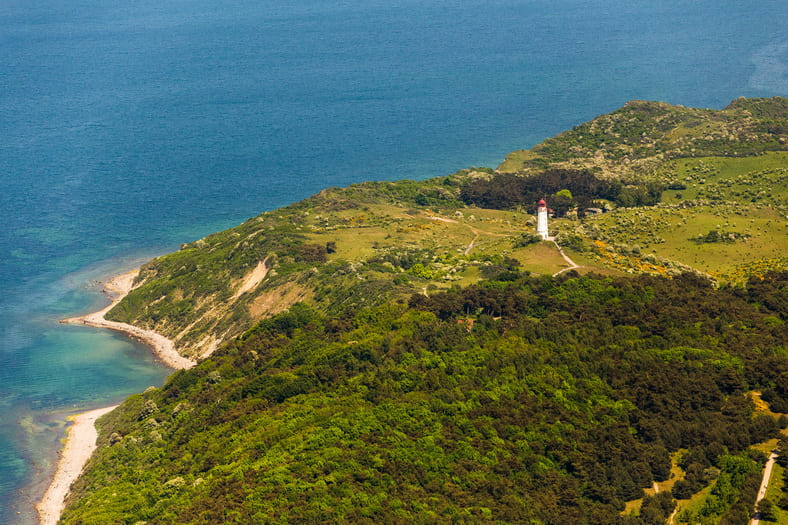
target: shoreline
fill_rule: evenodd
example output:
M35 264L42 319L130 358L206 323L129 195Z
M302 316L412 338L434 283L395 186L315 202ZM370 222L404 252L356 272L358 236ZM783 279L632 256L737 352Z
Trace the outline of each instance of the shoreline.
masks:
M74 422L67 430L64 447L59 453L56 472L52 481L41 500L35 505L41 525L56 525L65 506L65 499L73 482L77 479L84 466L96 448L98 433L95 427L95 421L100 417L108 413L119 405L115 405L89 411L67 418Z
M95 450L98 433L95 427L95 420L119 406L118 405L88 411L69 418L74 424L67 428L64 447L58 451L59 456L54 476L41 500L35 504L41 525L56 524L65 505L65 499L69 492L71 484L77 479L87 461ZM176 370L187 369L195 366L196 362L177 353L171 340L153 331L140 328L129 324L111 321L104 318L107 312L120 302L133 288L134 279L139 272L139 268L114 277L103 284L103 291L107 294L114 296L110 304L99 311L71 318L63 319L59 323L83 325L99 328L107 328L121 333L150 347L157 358L166 365Z
M195 366L197 362L180 355L175 349L172 340L151 330L143 329L129 324L107 320L104 316L116 305L134 288L133 282L140 269L136 269L112 278L103 285L105 293L114 294L114 298L109 305L99 311L76 317L62 319L59 323L83 325L99 328L106 328L120 332L133 339L141 342L149 346L157 357L166 365L176 370L187 369Z

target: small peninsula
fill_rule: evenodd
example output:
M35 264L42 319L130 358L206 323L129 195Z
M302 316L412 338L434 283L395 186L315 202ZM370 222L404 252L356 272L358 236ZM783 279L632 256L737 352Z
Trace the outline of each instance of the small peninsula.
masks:
M738 99L720 111L636 100L526 150L511 152L498 168L473 168L422 181L369 182L325 190L300 202L259 215L234 228L183 245L179 251L152 260L126 279L125 293L102 313L75 321L124 330L150 344L154 335L168 342L172 366L179 368L164 385L133 396L97 421L97 448L68 495L61 519L67 523L369 523L432 522L580 524L743 523L764 500L758 495L763 469L773 449L779 473L764 491L776 519L788 519L788 500L779 457L788 457L788 330L788 98ZM537 235L537 206L550 221Z
M197 363L181 355L176 351L171 340L151 330L147 330L136 326L106 319L106 314L125 298L128 293L134 288L134 281L139 273L139 268L110 279L104 286L104 291L115 296L111 303L100 311L78 317L63 319L60 323L69 324L79 324L91 326L98 328L107 328L124 334L149 346L160 360L169 367L176 369L189 369Z

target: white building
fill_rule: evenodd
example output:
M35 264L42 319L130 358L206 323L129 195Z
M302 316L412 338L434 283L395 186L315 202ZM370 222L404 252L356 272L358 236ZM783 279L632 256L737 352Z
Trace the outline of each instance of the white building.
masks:
M543 199L538 202L537 217L537 234L542 237L543 240L547 240L549 236L548 229L548 212L546 203L544 199Z

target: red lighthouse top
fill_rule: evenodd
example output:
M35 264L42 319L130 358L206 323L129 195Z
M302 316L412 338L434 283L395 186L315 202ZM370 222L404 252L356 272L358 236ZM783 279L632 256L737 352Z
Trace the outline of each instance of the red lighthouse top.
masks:
M541 199L538 204L539 207L546 207L546 203L544 199Z

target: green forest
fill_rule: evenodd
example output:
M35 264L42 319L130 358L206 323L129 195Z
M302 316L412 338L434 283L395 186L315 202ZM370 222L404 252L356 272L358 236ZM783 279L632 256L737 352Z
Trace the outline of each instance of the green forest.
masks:
M107 316L172 338L177 351L200 361L195 368L175 372L165 384L131 397L99 421L99 447L72 488L61 522L78 524L261 523L522 523L537 525L746 524L753 514L764 465L773 449L780 453L766 498L757 505L763 522L788 523L788 234L788 98L738 99L722 110L695 109L637 100L528 149L512 152L498 168L473 168L421 181L368 182L332 189L195 241L142 265L134 288ZM534 205L545 197L551 212L549 241L535 235Z
M713 481L716 491L692 519L699 523L744 523L751 512L765 456L749 446L777 436L788 420L756 411L751 391L759 390L775 410L786 411L788 400L788 362L785 349L785 323L788 312L788 273L772 274L739 287L714 288L696 276L615 278L567 273L555 278L507 272L479 284L327 318L304 303L261 323L193 369L175 373L165 386L134 396L102 421L101 447L74 488L75 495L63 518L70 523L169 523L460 522L630 524L664 523L679 498L687 498ZM643 489L670 477L674 456L683 474L670 491L646 498L637 513L621 516L626 501L644 497Z

